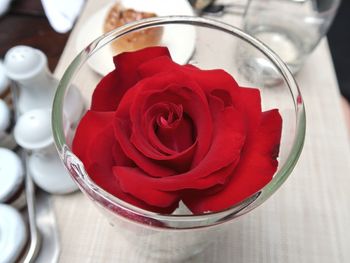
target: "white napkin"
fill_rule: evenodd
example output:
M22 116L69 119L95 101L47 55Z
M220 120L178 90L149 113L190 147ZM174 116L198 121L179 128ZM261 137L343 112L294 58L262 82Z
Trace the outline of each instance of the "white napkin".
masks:
M5 14L9 7L12 0L0 0L0 17L4 14Z
M75 20L79 15L84 3L84 0L41 0L45 13L48 19L50 24L54 30L60 33L65 33L69 31L73 26Z

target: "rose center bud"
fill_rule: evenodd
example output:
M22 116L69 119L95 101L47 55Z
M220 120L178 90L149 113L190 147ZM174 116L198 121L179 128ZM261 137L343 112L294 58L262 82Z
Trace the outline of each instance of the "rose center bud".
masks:
M162 143L167 147L178 152L180 152L186 149L191 146L194 142L194 138L195 134L193 124L190 118L187 114L183 112L183 108L182 105L178 105L171 103L166 106L162 112L160 112L156 119L155 132Z
M179 123L180 119L181 121L182 116L177 116L177 114L171 111L164 114L159 115L157 119L157 123L159 127L166 128L172 128L172 127L176 128L176 127Z

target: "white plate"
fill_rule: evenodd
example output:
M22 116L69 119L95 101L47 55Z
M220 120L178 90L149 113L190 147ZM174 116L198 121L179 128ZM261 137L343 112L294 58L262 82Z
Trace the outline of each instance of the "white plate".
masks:
M188 26L182 27L175 25L173 26L166 26L162 38L161 45L167 46L174 61L180 64L184 64L188 62L192 55L195 45L195 28ZM192 8L187 0L133 0L121 0L122 5L127 8L132 8L138 11L153 12L157 14L157 16L178 15L186 15L193 16L194 14ZM79 32L77 37L76 46L77 52L79 52L95 39L103 34L103 27L104 21L109 9L116 2L112 2L96 12L83 26ZM105 75L114 69L113 60L112 62L113 53L111 49L107 48L103 48L89 59L89 65L93 70L102 75Z

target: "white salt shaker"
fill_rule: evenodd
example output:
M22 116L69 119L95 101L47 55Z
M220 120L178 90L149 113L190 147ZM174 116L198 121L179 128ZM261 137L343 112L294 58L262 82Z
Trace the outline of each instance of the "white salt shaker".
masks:
M4 63L7 76L15 82L19 88L19 95L17 107L20 114L22 114L32 109L41 108L51 108L56 85L56 81L52 77L47 66L47 57L40 50L25 46L15 46L8 51L5 56Z
M24 171L23 166L21 160L18 155L14 152L8 149L4 148L0 148L0 203L5 203L13 206L19 209L24 207L26 203L24 187Z
M30 110L41 108L51 109L55 92L58 85L58 81L51 73L48 68L46 55L40 50L27 46L15 46L8 51L5 56L4 65L7 76L16 83L19 88L18 111L20 115ZM75 87L71 87L68 92L67 99L68 106L65 113L71 123L75 123L81 116L84 106L81 94Z
M23 252L28 239L28 234L25 222L21 215L17 210L10 206L4 204L0 204L0 231L1 235L0 242L0 262L17 262L20 256Z
M47 109L36 109L27 112L21 116L19 118L15 126L14 135L17 142L21 147L32 152L28 159L28 170L34 181L39 187L48 192L54 194L63 194L70 193L78 189L77 186L71 178L60 159L54 145L53 135L51 129L51 110Z

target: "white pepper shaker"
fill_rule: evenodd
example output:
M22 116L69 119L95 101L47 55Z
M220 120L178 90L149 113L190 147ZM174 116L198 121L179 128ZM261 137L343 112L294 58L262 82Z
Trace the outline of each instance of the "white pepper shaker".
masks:
M28 170L34 181L41 189L53 194L63 194L70 193L78 189L77 185L74 182L65 168L59 157L55 147L51 127L51 110L47 109L36 109L27 112L18 118L14 131L14 135L18 145L27 150L31 151L27 164Z
M15 46L6 53L4 63L5 71L8 77L15 82L19 89L19 96L17 104L18 110L20 115L30 110L42 108L51 109L55 92L58 85L58 81L51 73L48 68L46 55L42 51L28 46ZM67 104L65 113L71 124L75 123L80 117L84 108L84 104L80 93L74 86L69 88L67 96Z
M16 83L19 88L19 96L17 104L19 114L22 114L32 109L41 108L51 108L57 82L52 77L47 66L47 57L40 50L25 46L15 46L6 53L4 61L5 70L8 77Z

